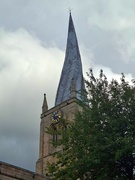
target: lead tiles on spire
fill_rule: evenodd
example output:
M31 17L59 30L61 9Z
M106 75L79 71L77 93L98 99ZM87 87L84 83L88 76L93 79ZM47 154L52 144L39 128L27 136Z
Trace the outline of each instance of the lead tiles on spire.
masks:
M76 98L81 100L81 96L80 95L84 88L84 83L83 78L82 67L81 58L79 50L78 43L74 26L71 14L70 12L69 21L68 34L66 50L65 59L63 67L59 84L56 97L55 104L56 105L57 105L71 98L71 93L72 79L74 79L75 88L76 92Z

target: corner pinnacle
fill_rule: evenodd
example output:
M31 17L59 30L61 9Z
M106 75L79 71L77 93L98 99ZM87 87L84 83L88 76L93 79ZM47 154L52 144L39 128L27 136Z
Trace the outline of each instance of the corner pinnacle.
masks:
M44 94L44 97L42 109L42 113L46 112L48 110L48 106L46 98L46 94Z

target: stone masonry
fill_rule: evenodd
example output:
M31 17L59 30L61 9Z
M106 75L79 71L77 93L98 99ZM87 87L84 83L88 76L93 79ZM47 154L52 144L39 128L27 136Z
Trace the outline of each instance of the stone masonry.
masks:
M48 179L44 176L38 174L34 172L21 168L20 168L16 166L11 165L3 162L0 162L0 180L46 180Z
M44 113L41 114L40 134L40 147L39 158L36 165L36 169L38 174L46 175L46 170L47 162L53 162L54 160L52 156L52 152L53 153L61 149L57 148L55 148L51 145L50 141L52 140L52 135L48 134L46 131L46 127L50 127L52 123L51 119L52 115L53 112L57 111L61 112L62 116L62 118L66 119L70 121L72 121L74 118L76 113L79 109L79 107L77 104L77 100L76 98L72 98L68 100L59 105L55 106L55 107L50 109Z

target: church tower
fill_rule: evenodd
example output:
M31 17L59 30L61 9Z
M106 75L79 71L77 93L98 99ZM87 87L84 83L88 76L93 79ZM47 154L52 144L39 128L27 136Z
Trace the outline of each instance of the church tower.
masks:
M40 128L40 141L39 158L36 164L36 170L38 174L46 175L44 174L46 174L45 169L46 171L47 162L53 162L54 158L53 160L52 153L53 153L59 150L58 146L54 148L50 142L52 139L57 141L57 134L51 135L46 132L46 128L52 128L56 129L56 126L58 122L59 115L66 119L67 120L72 121L74 118L75 113L79 110L79 108L77 104L77 100L82 100L81 96L84 89L84 82L83 78L82 67L81 58L79 50L78 43L74 26L71 14L71 12L69 16L69 21L68 34L66 50L65 59L58 87L55 101L55 105L53 108L49 109L47 104L46 95L44 95L43 105L42 110Z

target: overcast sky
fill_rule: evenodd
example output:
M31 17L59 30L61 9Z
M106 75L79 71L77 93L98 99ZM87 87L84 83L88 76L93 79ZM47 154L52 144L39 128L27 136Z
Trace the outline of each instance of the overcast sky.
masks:
M64 59L66 45L68 25L69 15L68 8L72 8L72 15L77 35L82 59L84 76L91 66L97 76L101 67L109 78L119 78L120 74L124 71L128 80L135 77L135 0L73 0L4 0L0 0L0 160L9 163L34 171L35 171L35 164L38 158L39 144L39 135L40 117L43 98L43 94L46 92L49 108L54 106L55 97L58 84Z

